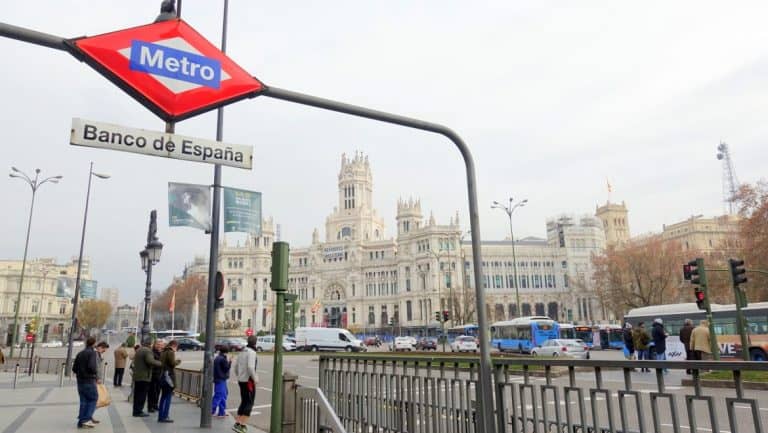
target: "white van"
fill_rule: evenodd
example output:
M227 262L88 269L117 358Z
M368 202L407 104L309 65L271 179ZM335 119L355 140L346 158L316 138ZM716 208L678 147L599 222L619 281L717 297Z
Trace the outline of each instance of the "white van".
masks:
M298 350L311 351L327 350L336 351L344 350L348 352L356 351L365 351L366 349L362 341L357 339L354 335L347 330L342 328L302 327L298 327L295 332L296 344Z

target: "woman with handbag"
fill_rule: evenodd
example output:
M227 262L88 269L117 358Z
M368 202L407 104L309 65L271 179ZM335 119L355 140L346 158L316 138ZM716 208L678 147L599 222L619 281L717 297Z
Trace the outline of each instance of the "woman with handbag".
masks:
M160 357L161 367L160 383L161 393L158 411L158 422L163 423L171 423L174 421L169 418L170 407L175 385L175 368L182 360L176 360L175 355L178 345L177 340L172 340L165 347Z

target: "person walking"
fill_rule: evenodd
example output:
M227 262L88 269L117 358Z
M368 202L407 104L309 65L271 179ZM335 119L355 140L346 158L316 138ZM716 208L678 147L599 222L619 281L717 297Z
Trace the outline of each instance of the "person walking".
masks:
M182 362L176 359L175 355L178 345L177 340L171 340L164 348L159 361L162 363L160 381L161 395L158 410L158 422L163 423L173 423L173 420L169 418L169 412L176 381L175 372L175 367Z
M139 350L142 347L138 344L133 347L133 352L129 356L130 363L129 368L131 375L131 389L127 398L127 402L131 402L134 394L135 389L134 370L134 361L136 354Z
M685 319L684 324L680 331L679 337L681 342L685 347L686 355L686 360L693 360L694 358L693 351L690 346L692 332L694 328L691 319ZM686 368L686 374L691 374L692 370Z
M124 374L126 363L128 358L128 354L126 349L126 345L127 344L123 343L115 350L114 355L115 368L114 372L113 381L113 387L122 387L122 382Z
M148 392L148 412L153 413L159 409L159 401L161 389L160 386L160 378L162 367L158 366L151 369L151 377L150 386ZM159 362L163 350L165 345L163 341L158 339L154 343L152 349L152 353L155 360Z
M656 318L653 323L652 332L652 339L654 344L655 358L657 360L666 360L666 341L668 334L663 326L663 322L661 318Z
M96 404L98 400L98 393L96 385L98 374L98 356L94 348L95 341L95 337L89 337L86 341L86 347L76 355L72 368L72 372L76 375L77 385L77 389L79 397L79 409L77 425L78 429L87 429L95 427L95 423L91 421L96 408Z
M693 352L693 359L699 361L707 359L711 353L711 344L709 326L709 322L706 320L701 320L700 324L692 331L690 343L690 348Z
M155 359L150 347L151 343L149 338L142 342L142 347L136 352L133 363L134 392L133 399L133 411L132 415L135 417L145 417L150 416L143 411L144 405L147 401L147 397L152 376L152 368L161 366L160 361Z
M237 377L241 398L241 402L238 408L233 429L236 433L245 433L247 430L247 422L251 414L255 398L255 388L258 381L258 377L256 372L257 360L255 346L257 342L257 337L253 335L248 337L246 347L238 356L236 361L234 373Z
M227 382L230 374L231 363L227 357L229 350L227 346L222 346L217 356L214 361L213 371L214 377L214 392L212 404L212 415L216 417L222 418L227 416L226 409L226 405L228 394Z
M626 322L623 332L623 338L627 356L627 359L631 360L634 359L635 349L633 338L633 332L632 325L628 322Z
M632 333L633 341L638 360L649 360L649 343L651 338L646 330L643 322L639 322L637 326L634 328ZM651 370L642 367L641 372L647 372Z

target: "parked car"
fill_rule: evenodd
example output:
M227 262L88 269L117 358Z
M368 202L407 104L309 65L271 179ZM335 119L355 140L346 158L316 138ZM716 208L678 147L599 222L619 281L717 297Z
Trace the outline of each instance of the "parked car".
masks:
M255 351L273 351L275 344L275 335L258 336ZM283 350L288 351L296 351L296 344L295 340L291 337L287 336L283 336Z
M205 345L197 340L190 338L182 338L177 340L178 346L178 350L183 351L188 350L197 351L204 350Z
M415 347L418 350L426 350L424 351L431 350L436 351L437 349L437 341L433 339L427 338L421 338L417 343Z
M454 340L450 345L452 352L477 352L478 348L478 345L475 337L469 336L457 336Z
M364 343L367 346L371 346L380 347L382 343L382 342L378 336L371 336L365 338Z
M579 339L550 339L545 341L538 347L532 349L531 354L534 356L552 356L550 357L566 356L580 359L584 359L589 357L588 349L585 343Z
M46 348L56 348L63 347L64 345L62 341L58 340L51 340L47 342L41 343L41 347Z
M240 338L223 338L216 341L215 346L215 350L220 350L223 346L227 346L230 352L239 352L243 350L247 345L247 340Z
M341 328L300 327L296 329L295 336L296 342L299 350L311 351L328 350L343 350L349 352L355 351L355 352L367 350L362 341L357 339L352 333L345 329Z
M394 351L411 351L415 350L416 343L415 338L407 336L403 337L396 337L394 341Z

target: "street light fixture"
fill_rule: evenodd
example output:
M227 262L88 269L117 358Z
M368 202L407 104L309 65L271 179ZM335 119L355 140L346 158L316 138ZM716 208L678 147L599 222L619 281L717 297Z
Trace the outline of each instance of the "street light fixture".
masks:
M72 310L70 331L68 337L67 354L65 362L66 366L65 372L68 377L71 373L71 366L73 346L73 336L76 331L78 326L77 319L77 309L79 301L81 280L81 274L84 248L84 244L91 186L91 181L94 176L101 179L108 179L110 175L95 173L93 170L93 161L90 164L86 199L81 237L81 241L78 261L74 296L72 300L73 305Z
M144 303L144 315L141 330L141 340L142 344L149 339L150 334L149 317L151 302L151 283L152 267L160 261L163 245L158 239L156 235L157 229L157 210L152 210L150 214L150 220L147 238L147 243L144 249L139 253L142 267L146 274L145 296Z
M12 359L14 354L14 346L17 341L19 333L18 319L21 308L21 296L26 265L32 218L36 194L39 187L46 183L57 183L63 176L52 176L39 181L40 168L36 169L34 180L23 172L15 167L11 167L13 172L8 175L13 178L19 178L25 181L30 187L32 191L32 196L28 222L22 266L20 277L14 316L10 356Z
M506 212L509 218L510 236L512 247L513 261L514 283L517 312L516 316L519 317L522 311L522 307L519 296L519 282L517 272L515 244L512 221L512 216L515 209L526 206L524 205L529 201L526 199L518 202L513 205L513 198L509 197L509 206L505 206L496 201L493 202L492 209L500 209Z

